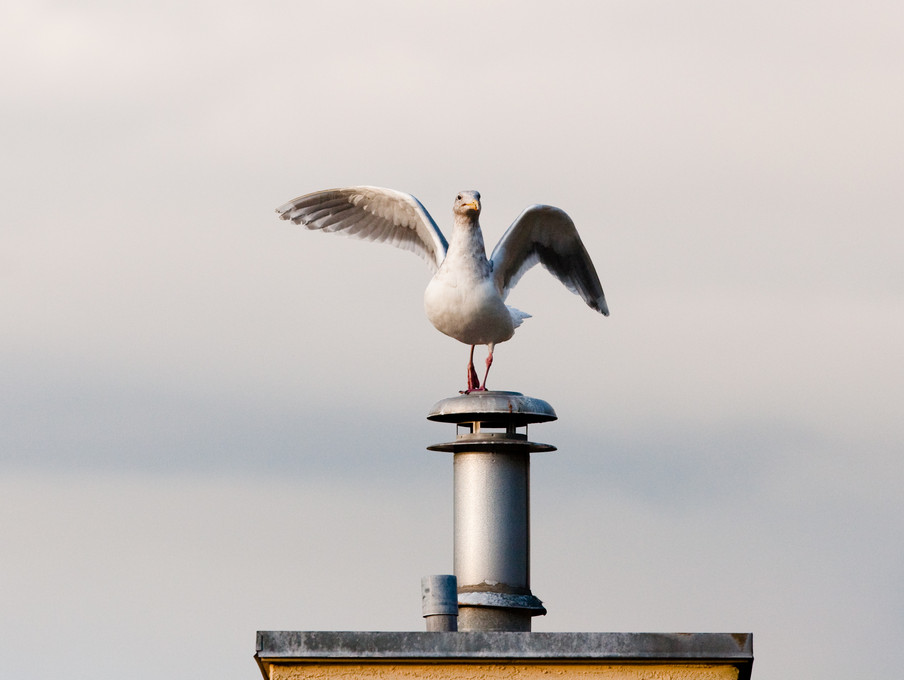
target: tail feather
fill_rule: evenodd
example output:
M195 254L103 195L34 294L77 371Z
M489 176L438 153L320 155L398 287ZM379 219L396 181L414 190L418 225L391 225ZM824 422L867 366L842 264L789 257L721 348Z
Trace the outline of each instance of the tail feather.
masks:
M531 314L527 313L510 306L507 306L512 319L513 324L515 328L519 327L526 318L531 318Z

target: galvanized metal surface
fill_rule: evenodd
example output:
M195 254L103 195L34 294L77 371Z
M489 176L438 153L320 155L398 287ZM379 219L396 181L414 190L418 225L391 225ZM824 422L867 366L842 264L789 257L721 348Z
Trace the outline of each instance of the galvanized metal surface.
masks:
M458 615L433 615L425 617L425 627L427 632L454 632L458 631Z
M432 575L422 577L422 611L426 621L426 629L431 632L450 632L458 630L458 609L457 580L454 575Z
M555 451L556 447L552 445L526 441L526 437L522 439L513 439L487 436L487 433L480 433L476 435L459 435L455 441L428 446L427 450L454 453L461 451L468 452L519 452L538 453Z
M530 632L532 626L531 611L517 608L501 608L481 606L462 606L460 610L459 629L465 632Z
M657 661L693 663L709 662L748 663L753 661L752 635L747 633L556 633L492 632L440 633L410 632L287 631L259 631L257 635L257 658L281 662L297 660L410 659L521 659L542 660L650 662Z
M454 571L458 579L459 589L469 586L505 584L511 591L530 592L529 538L529 453L515 453L461 452L454 455Z
M434 421L455 423L477 421L483 421L487 427L503 427L507 424L513 424L519 427L529 424L556 420L557 416L552 406L543 400L525 396L519 392L501 391L484 391L461 395L441 400L433 406L427 418Z
M544 400L524 396L518 392L486 391L448 398L436 403L427 417L433 421L455 423L459 428L464 427L466 432L457 432L455 441L427 446L428 450L448 452L471 451L524 451L532 453L556 451L556 446L528 441L527 428L529 424L552 421L556 419L555 410ZM523 432L518 432L518 428L523 428ZM494 433L493 429L502 429Z
M459 592L458 597L458 603L461 607L472 606L504 608L514 608L526 610L536 610L528 615L546 614L546 610L541 601L531 594L518 594L487 591L474 591L472 592Z
M422 610L424 616L444 614L449 615L456 615L458 607L457 600L457 580L455 575L431 575L422 577L421 581L422 589Z
M547 402L514 392L472 392L435 403L428 419L456 424L459 430L455 442L433 445L428 449L454 452L454 567L459 589L459 630L530 631L530 617L547 613L542 604L530 591L530 519L529 515L530 453L555 450L553 446L528 441L527 425L556 419L555 411Z

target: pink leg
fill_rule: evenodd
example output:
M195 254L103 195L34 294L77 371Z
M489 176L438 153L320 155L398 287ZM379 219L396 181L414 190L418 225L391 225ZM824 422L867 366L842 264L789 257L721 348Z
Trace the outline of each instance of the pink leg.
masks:
M491 366L493 362L493 353L494 347L493 343L488 345L489 352L488 356L486 360L486 370L482 385L479 389L485 391L486 389L486 382L489 371Z
M479 378L474 367L473 358L475 346L471 345L470 355L468 364L467 393L468 393L479 388Z

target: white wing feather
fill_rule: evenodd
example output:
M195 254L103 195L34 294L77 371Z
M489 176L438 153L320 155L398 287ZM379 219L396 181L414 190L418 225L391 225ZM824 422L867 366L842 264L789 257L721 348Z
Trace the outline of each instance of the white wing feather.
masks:
M412 251L422 257L435 272L445 257L448 245L442 233L423 205L411 194L378 187L356 186L317 192L296 198L277 209L280 218L302 225L309 229L340 233L364 240L389 243L397 247Z

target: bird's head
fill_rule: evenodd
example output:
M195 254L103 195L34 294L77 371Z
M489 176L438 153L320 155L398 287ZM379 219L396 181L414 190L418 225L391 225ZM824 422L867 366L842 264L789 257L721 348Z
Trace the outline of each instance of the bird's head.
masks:
M479 192L471 190L472 191L463 191L458 194L454 202L453 211L456 215L476 219L479 214L481 209Z

